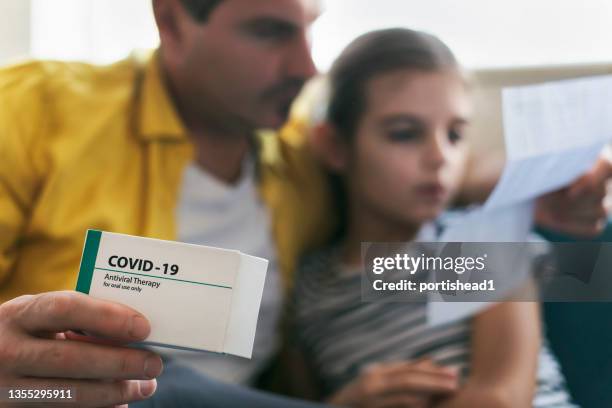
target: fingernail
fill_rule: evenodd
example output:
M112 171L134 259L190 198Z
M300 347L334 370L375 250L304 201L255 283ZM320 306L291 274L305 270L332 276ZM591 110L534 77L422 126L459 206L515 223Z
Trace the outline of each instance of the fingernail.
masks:
M152 379L158 377L161 373L163 369L163 365L162 361L160 357L155 355L152 355L145 360L144 372L147 377Z
M130 332L129 331L130 336L136 339L143 339L147 337L149 333L149 325L147 321L142 317L137 315L132 318L132 322Z
M139 386L139 390L140 394L143 398L147 398L151 396L155 392L157 385L156 380L141 380L138 382Z
M458 368L456 367L444 367L444 371L450 375L457 376L459 372Z

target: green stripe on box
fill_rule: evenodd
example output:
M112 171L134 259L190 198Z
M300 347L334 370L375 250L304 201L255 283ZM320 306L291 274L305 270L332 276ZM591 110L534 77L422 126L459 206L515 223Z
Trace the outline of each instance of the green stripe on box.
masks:
M96 260L102 232L97 230L88 230L87 232L85 244L81 261L77 284L76 291L89 294L93 274L95 267Z

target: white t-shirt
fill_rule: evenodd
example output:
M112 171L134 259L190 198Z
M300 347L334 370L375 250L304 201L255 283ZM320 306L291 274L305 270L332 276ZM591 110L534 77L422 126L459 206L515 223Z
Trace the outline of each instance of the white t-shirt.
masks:
M177 230L178 240L182 242L239 250L247 254L268 259L269 263L254 345L252 360L226 355L179 351L157 348L158 352L172 357L184 364L209 377L232 383L248 384L258 372L269 360L277 349L279 343L278 322L281 307L282 295L275 248L271 234L271 223L268 211L259 196L254 173L254 164L250 159L244 163L240 180L232 186L220 181L194 164L189 165L185 171L177 209Z

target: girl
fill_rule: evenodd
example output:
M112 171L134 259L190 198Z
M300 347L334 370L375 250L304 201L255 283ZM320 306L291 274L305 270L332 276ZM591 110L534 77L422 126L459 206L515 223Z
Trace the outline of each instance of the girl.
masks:
M357 407L552 407L571 406L557 367L544 347L541 351L539 308L535 302L500 303L470 319L433 328L426 326L426 305L410 303L361 303L361 242L435 240L440 225L437 220L451 200L460 180L465 149L463 135L471 109L465 80L452 52L436 37L402 28L369 33L357 39L341 55L330 72L330 92L326 123L317 127L312 139L314 149L332 174L342 221L336 239L329 247L307 258L302 265L296 282L293 315L294 340L317 378L322 397L333 405Z

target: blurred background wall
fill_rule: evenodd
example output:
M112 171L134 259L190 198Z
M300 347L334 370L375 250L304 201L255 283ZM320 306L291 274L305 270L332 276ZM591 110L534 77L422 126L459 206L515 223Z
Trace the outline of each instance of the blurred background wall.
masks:
M15 56L26 55L30 52L31 34L30 19L31 13L29 0L0 0L0 63L6 61Z
M339 51L356 36L372 29L393 26L402 26L429 31L439 36L451 46L465 65L470 68L506 67L587 63L612 61L612 2L607 0L378 0L322 0L325 12L314 27L312 34L314 57L320 70L326 70ZM76 59L105 63L124 57L131 49L155 47L158 41L151 10L151 0L0 0L0 64L14 57L31 56L45 58Z

